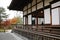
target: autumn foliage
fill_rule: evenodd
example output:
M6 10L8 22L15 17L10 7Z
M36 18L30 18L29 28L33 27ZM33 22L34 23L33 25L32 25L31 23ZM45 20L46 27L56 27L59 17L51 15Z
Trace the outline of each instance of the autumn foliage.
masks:
M17 22L17 18L14 18L10 20L11 25L12 24L16 24Z
M10 24L16 24L20 22L21 22L21 21L19 17L15 17L11 19L7 19L6 21L2 21L1 24L4 24L1 26L8 27L12 25Z
M17 22L17 18L12 18L14 19L9 19L5 21L3 21L0 23L4 25L1 26L6 26L4 27L9 26L12 24L16 24Z
M5 21L4 22L4 26L9 26L11 24L10 21L11 20L7 20Z

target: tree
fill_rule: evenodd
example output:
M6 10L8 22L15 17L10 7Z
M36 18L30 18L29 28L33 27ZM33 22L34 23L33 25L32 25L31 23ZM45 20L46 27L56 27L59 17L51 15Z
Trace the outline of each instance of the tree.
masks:
M20 16L16 17L17 19L17 24L23 24L23 21L21 17Z
M4 25L5 27L10 26L10 20L6 20L5 22L4 20Z
M3 22L3 18L7 18L8 15L6 15L5 10L4 8L0 7L0 24L2 20Z
M14 18L10 20L11 25L12 24L16 24L17 22L17 18L14 17Z
M14 18L10 20L11 24L23 24L22 18L20 16L18 17L14 17Z
M2 23L3 19L7 18L8 15L5 13L5 9L2 7L0 7L0 27L1 25L1 21Z

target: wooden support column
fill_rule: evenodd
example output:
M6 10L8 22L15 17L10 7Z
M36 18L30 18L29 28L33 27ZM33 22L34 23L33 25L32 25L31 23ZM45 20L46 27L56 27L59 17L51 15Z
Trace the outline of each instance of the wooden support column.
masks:
M27 26L28 24L28 14L27 16ZM27 6L27 15L28 13L28 4Z
M44 12L44 4L45 6L44 1L46 0L42 0L43 2L43 14Z
M51 2L50 4L50 16L51 24L52 26L52 13Z
M36 17L37 26L36 24L37 28L38 30L38 16L36 16Z
M23 12L23 26L24 24L24 10Z
M44 1L46 0L42 0L43 2L43 15L44 13L44 4L45 6ZM42 27L42 32L43 30L43 26ZM41 24L43 25L43 23ZM43 38L41 39L43 40ZM45 20L45 19L44 18L44 20Z
M38 15L36 15L36 24L37 22L36 27L38 31ZM37 9L37 0L36 1L36 14L38 14Z
M31 3L31 13L32 13L32 1ZM32 16L31 18L31 26L32 24ZM31 15L32 15L32 14L31 14Z
M23 30L24 28L24 10L23 12Z

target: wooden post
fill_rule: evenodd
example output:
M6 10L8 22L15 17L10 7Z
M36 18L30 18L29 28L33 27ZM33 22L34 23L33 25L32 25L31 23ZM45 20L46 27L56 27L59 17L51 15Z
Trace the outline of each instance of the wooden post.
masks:
M43 15L44 13L44 4L45 6L44 1L46 0L42 0L43 2ZM43 30L43 25L42 27L42 32ZM42 40L43 40L43 39L42 38Z
M31 14L32 12L32 1L31 3ZM31 26L31 30L34 30L32 28ZM31 19L32 21L32 18Z
M38 15L36 15L36 20L37 24L36 25L37 31L38 29ZM38 14L37 9L37 0L36 1L36 14Z
M52 13L51 2L50 4L50 16L51 24L52 26Z
M38 31L38 16L36 16L36 20L37 24L36 23L37 29Z
M27 26L28 24L28 14L27 16ZM28 4L27 6L27 15L28 13Z
M24 10L23 12L23 30L24 28Z

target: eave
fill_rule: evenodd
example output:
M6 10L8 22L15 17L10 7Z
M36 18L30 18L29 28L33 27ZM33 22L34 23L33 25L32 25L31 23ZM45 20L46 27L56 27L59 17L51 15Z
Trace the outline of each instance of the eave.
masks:
M32 2L32 0L12 0L12 1L9 7L7 8L11 10L16 10L23 11L24 6L25 6Z

